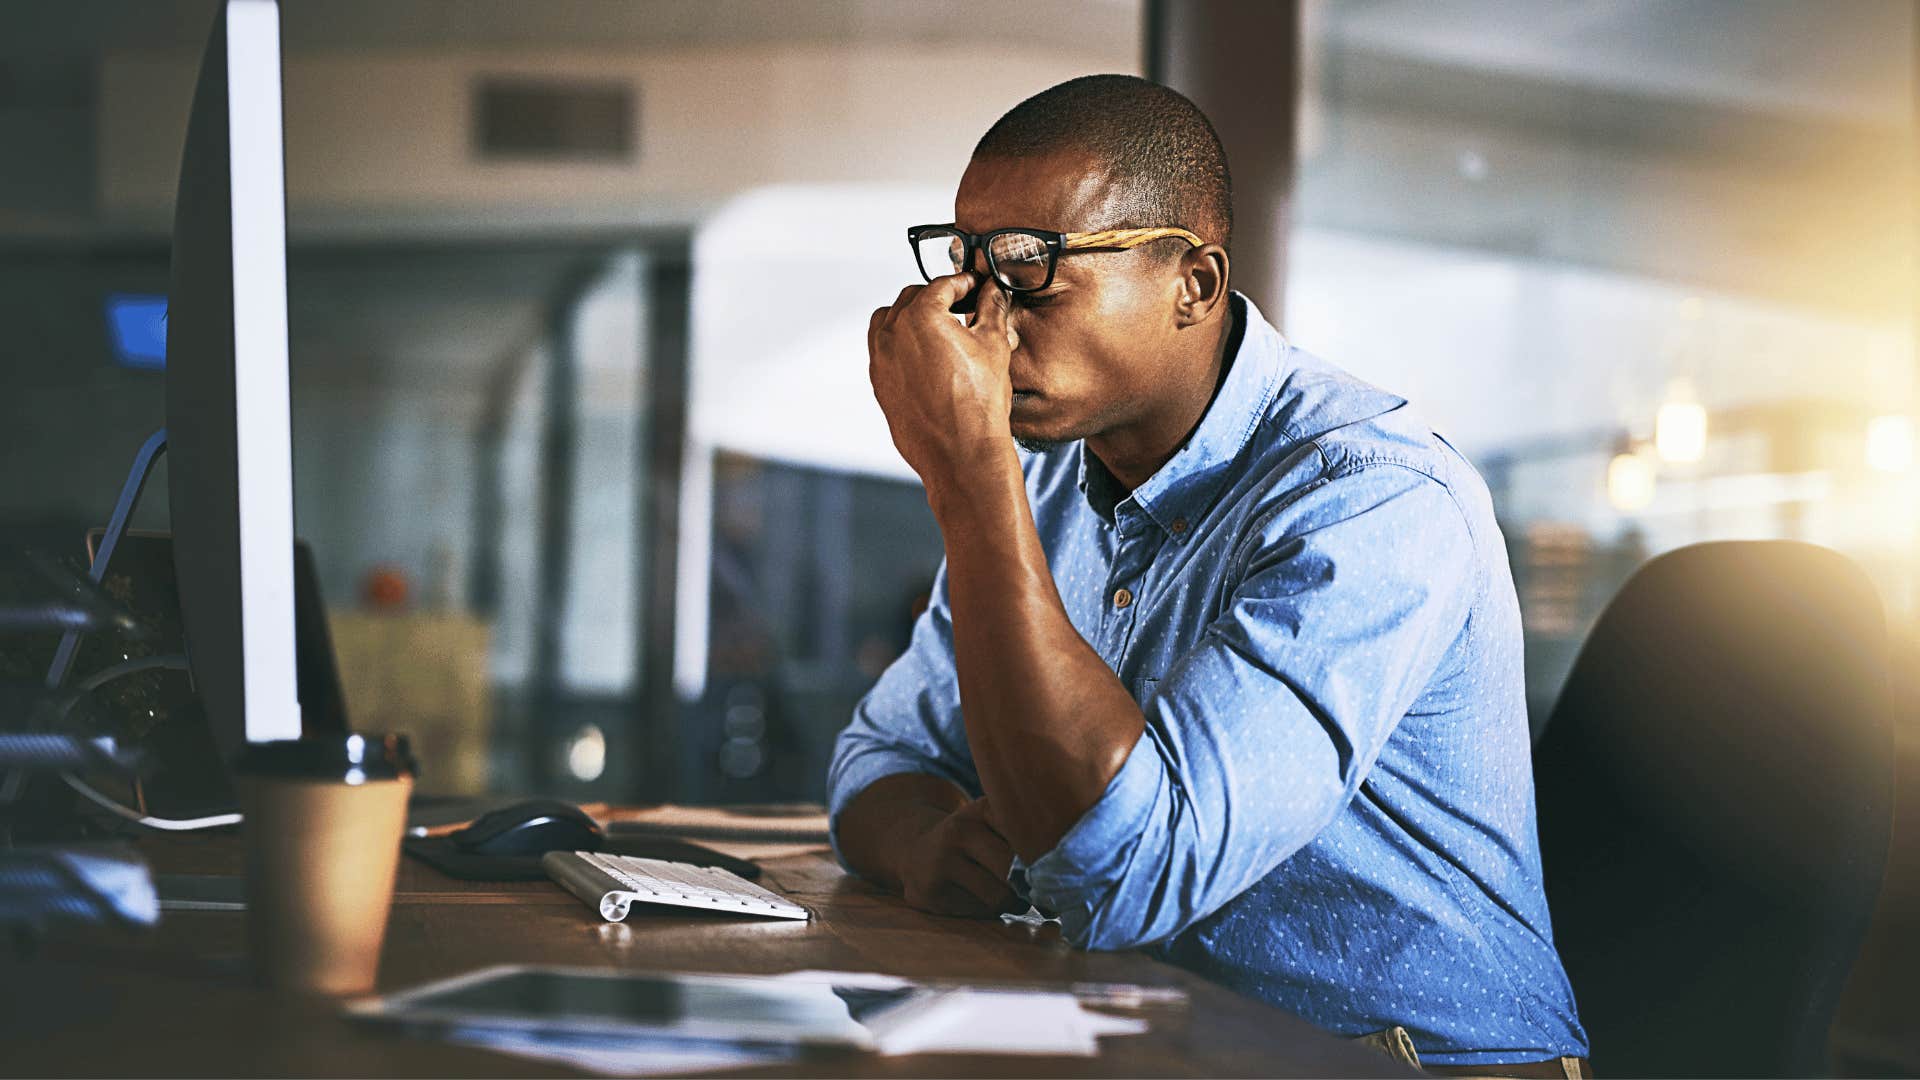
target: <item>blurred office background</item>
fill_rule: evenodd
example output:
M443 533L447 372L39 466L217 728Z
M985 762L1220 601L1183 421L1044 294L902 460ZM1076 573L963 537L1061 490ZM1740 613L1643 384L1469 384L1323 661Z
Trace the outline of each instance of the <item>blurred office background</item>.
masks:
M1916 5L1902 0L1316 0L1258 5L1260 33L1224 34L1180 0L283 0L297 528L314 550L353 722L415 734L432 794L543 792L579 800L819 800L832 739L858 697L901 648L940 557L940 540L914 478L894 453L863 376L866 314L914 279L903 228L950 219L952 190L976 138L1027 94L1083 72L1155 73L1196 94L1228 131L1243 203L1237 276L1297 343L1413 400L1489 479L1524 605L1531 713L1543 721L1586 631L1629 572L1654 554L1711 538L1798 538L1838 548L1877 582L1894 636L1904 821L1920 815L1920 358L1916 358ZM0 528L80 559L82 531L105 520L136 448L165 421L159 351L175 170L211 0L10 0L0 8ZM1845 1015L1853 1037L1910 1026L1911 916L1920 892L1911 826L1901 826L1878 921ZM167 528L164 466L134 524ZM0 681L32 677L32 665L5 656Z
M950 218L952 188L978 135L1023 96L1083 72L1154 70L1179 7L1132 0L993 0L960 4L854 0L283 0L297 526L314 548L355 724L419 733L433 791L543 791L579 799L820 799L830 742L856 699L899 650L940 556L939 535L864 383L864 319L914 277L903 227ZM1903 0L1310 0L1248 85L1297 76L1290 192L1251 170L1241 184L1291 212L1273 247L1285 270L1260 298L1296 342L1414 400L1490 481L1523 597L1533 714L1544 718L1583 634L1625 576L1650 555L1708 538L1800 538L1845 551L1877 581L1910 673L1920 612L1920 366L1915 353L1915 7ZM72 0L0 7L0 414L6 449L0 523L73 542L106 517L134 450L163 420L163 375L149 345L166 286L170 208L187 105L212 5L204 0ZM166 528L164 470L135 525ZM1902 738L1920 740L1912 686L1905 689Z

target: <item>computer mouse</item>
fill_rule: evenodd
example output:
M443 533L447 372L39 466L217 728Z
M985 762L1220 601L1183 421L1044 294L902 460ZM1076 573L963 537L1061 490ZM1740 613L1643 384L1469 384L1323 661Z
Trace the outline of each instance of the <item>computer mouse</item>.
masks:
M574 806L560 801L536 800L517 804L487 813L450 837L458 848L468 853L487 855L538 855L552 850L589 851L600 850L604 833L596 821Z

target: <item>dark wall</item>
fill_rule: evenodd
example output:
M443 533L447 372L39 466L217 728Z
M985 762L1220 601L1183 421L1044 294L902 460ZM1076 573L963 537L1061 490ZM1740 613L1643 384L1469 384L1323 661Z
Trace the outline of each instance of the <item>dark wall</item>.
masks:
M135 451L151 432L164 424L164 387L160 374L119 367L112 358L102 302L111 291L164 293L167 274L165 252L23 252L0 249L0 447L5 447L0 475L0 522L79 526L105 522ZM140 527L165 527L164 467L134 523Z

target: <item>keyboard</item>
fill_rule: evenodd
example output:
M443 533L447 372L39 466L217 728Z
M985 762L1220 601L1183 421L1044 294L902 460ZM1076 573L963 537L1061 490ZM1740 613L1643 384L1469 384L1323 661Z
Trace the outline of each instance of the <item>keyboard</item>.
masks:
M542 856L542 865L550 878L576 896L610 922L624 921L635 903L764 917L804 920L811 918L809 910L723 869L657 859L590 852L553 851Z

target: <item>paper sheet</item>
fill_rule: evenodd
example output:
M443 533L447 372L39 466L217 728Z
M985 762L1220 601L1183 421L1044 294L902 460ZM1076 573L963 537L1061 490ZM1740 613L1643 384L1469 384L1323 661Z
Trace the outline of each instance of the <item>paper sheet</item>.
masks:
M1146 1021L1088 1012L1070 994L1055 992L980 991L961 989L935 993L926 1003L905 1005L869 1024L881 1054L896 1055L928 1052L1097 1056L1099 1035L1145 1033Z
M1088 1011L1071 992L942 987L921 1000L897 1007L866 1023L873 1033L879 1053L890 1055L934 1052L1097 1056L1099 1036L1146 1033L1147 1021ZM890 991L916 984L911 980L885 974L807 970L788 973L777 978L830 983L839 987Z
M672 1039L638 1039L608 1040L463 1027L447 1035L450 1042L524 1058L555 1063L606 1076L638 1077L689 1073L764 1065L791 1060L795 1053L784 1048Z
M1036 908L1030 906L1027 912L1020 914L1003 913L1000 917L1003 924L1023 924L1037 929L1049 922L1059 924L1061 920L1056 916L1045 916Z

